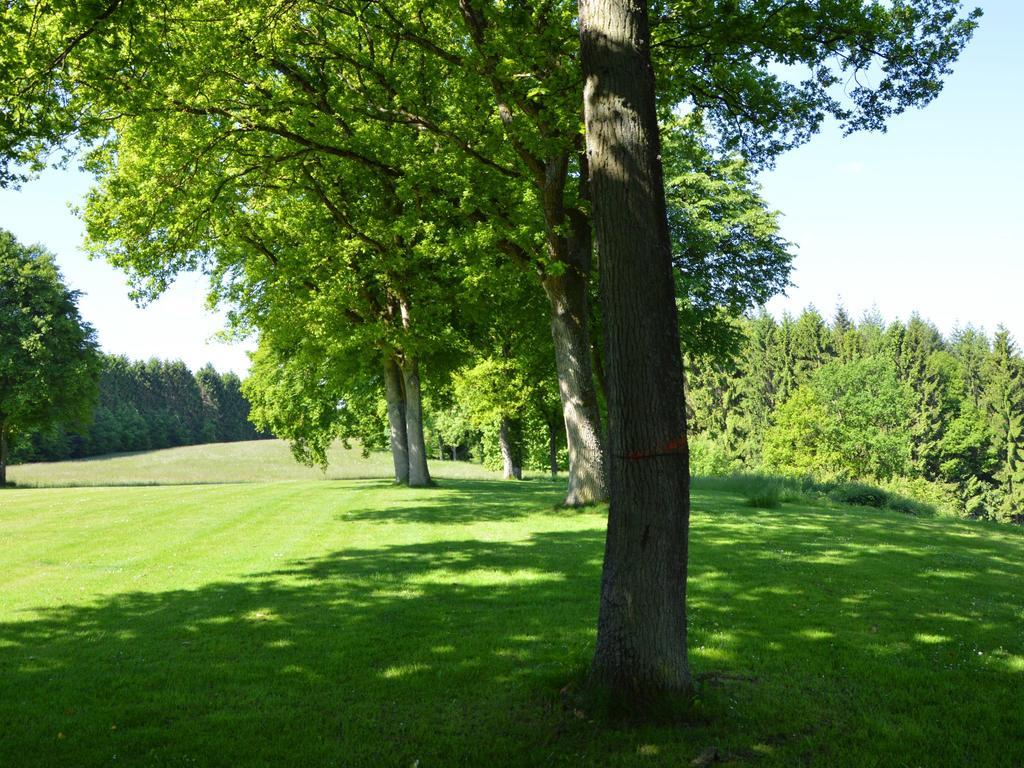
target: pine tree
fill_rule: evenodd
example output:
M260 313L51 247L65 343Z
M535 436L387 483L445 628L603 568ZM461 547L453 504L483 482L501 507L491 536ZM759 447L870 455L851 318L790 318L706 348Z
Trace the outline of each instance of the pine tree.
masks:
M999 467L995 476L1002 494L999 516L1004 519L1017 519L1024 515L1024 364L1008 331L1001 326L995 335L992 352L985 366L985 388L982 398L993 434L995 450L999 460Z
M937 351L930 355L925 364L919 390L914 390L917 409L911 428L912 450L911 459L914 472L930 480L939 479L944 458L944 437L952 420L956 417L959 404L953 393L954 382L958 374L958 362L946 351Z
M775 383L776 403L785 402L798 385L796 378L796 361L794 351L794 337L795 319L788 313L784 313L772 340L770 358L771 368L775 371L774 379Z
M750 465L760 463L761 449L764 434L771 422L772 414L780 401L779 388L780 371L774 366L780 359L775 353L779 326L771 315L763 312L747 324L747 340L740 362L740 378L736 383L741 395L739 416L743 421L744 444L740 450L740 457Z
M885 321L876 307L866 312L856 328L856 333L858 341L858 349L861 357L871 357L881 354L884 344L886 330Z
M900 335L900 344L895 350L895 363L898 376L909 388L912 393L914 414L911 427L912 443L911 465L914 472L932 479L937 471L937 459L938 441L945 424L944 412L947 408L940 374L937 368L929 369L929 361L932 355L942 347L942 338L936 328L914 313Z
M842 362L849 362L860 357L859 339L853 322L845 308L840 304L836 308L831 327L831 345L837 358Z
M831 335L825 321L813 306L809 306L798 318L793 330L793 350L795 378L797 385L806 383L814 372L835 356Z
M950 347L952 352L960 363L962 380L968 397L976 408L981 407L981 399L984 386L984 373L985 363L990 353L990 346L989 341L985 334L970 326L954 331Z

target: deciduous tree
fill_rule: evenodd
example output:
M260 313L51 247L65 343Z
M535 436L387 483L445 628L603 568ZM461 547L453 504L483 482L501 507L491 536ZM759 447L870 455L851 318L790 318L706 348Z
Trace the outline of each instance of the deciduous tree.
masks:
M43 429L55 423L81 424L86 421L94 402L100 363L93 328L81 319L77 306L78 293L65 286L52 254L38 247L20 245L11 233L0 229L0 487L6 486L6 469L12 439L30 430Z

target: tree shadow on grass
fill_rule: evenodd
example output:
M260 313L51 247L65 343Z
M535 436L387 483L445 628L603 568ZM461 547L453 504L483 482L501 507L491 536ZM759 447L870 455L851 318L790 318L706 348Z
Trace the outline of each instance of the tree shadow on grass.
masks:
M0 765L327 766L681 765L714 744L728 763L759 765L958 764L1017 765L1024 755L1014 720L1019 714L1022 604L1011 585L1021 583L1020 539L975 539L960 529L910 530L877 514L861 517L803 509L774 513L713 511L695 516L690 589L692 659L697 672L706 674L699 705L706 722L688 729L605 730L561 706L556 690L585 666L592 648L603 540L600 517L589 530L534 533L521 541L481 541L454 536L447 541L344 550L189 591L128 593L96 603L43 611L35 618L0 625ZM460 480L457 520L492 520L507 490ZM385 518L421 522L420 507L412 504Z
M396 522L447 525L483 521L509 521L537 515L538 510L547 510L562 517L592 513L592 509L555 508L565 497L565 483L545 480L528 480L524 481L440 479L435 489L397 489L400 493L419 496L413 504L399 495L368 508L347 510L338 515L339 521ZM382 489L394 486L385 480L359 481L361 487ZM352 484L346 483L339 488L347 493Z

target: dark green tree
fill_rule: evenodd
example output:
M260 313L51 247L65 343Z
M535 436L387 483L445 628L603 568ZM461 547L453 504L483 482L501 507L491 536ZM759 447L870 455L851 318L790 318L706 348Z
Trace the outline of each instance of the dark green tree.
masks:
M22 246L8 231L0 230L0 487L6 486L6 469L12 440L34 430L44 430L54 424L81 425L87 421L96 396L96 382L99 371L99 357L93 329L81 319L77 306L78 293L65 286L52 254L36 246Z
M812 374L835 356L832 338L825 320L813 306L809 306L798 317L792 329L793 378L798 385L807 382Z
M999 465L995 477L1002 494L1002 500L998 514L1001 518L1008 519L1024 515L1024 363L1017 352L1015 343L1007 330L1000 326L993 340L992 352L986 364L986 381L982 399L993 437L993 447Z
M966 394L975 408L980 408L984 385L985 365L990 353L990 342L984 333L972 327L963 328L958 328L953 333L950 346L952 352L960 363L961 373Z
M685 118L674 117L662 123L666 181L666 199L676 275L678 284L680 334L685 355L723 362L737 354L744 334L736 319L756 307L760 306L787 287L793 257L789 245L779 234L778 214L769 209L754 178L755 169L738 154L717 155L710 139L701 132L699 123L692 115Z

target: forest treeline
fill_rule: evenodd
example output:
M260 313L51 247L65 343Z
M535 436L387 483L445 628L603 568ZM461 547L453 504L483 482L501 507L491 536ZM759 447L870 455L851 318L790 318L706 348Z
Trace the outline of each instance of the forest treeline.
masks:
M873 312L855 323L841 307L829 322L811 307L798 316L784 315L780 321L765 313L740 320L744 340L738 355L724 362L705 357L688 361L688 396L693 474L710 475L741 471L757 471L827 480L866 480L897 486L914 496L939 503L969 517L1024 522L1024 359L1009 332L1001 327L992 337L969 326L944 337L932 323L914 314L907 322L886 323Z
M269 435L256 429L248 420L250 405L241 392L241 380L233 373L219 373L210 364L193 373L182 361L132 361L122 356L103 355L98 383L98 394L89 424L81 429L61 424L25 435L13 446L12 457L13 462L54 461L113 453L152 450L186 445L259 439Z

